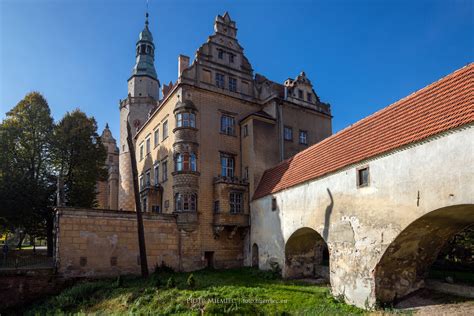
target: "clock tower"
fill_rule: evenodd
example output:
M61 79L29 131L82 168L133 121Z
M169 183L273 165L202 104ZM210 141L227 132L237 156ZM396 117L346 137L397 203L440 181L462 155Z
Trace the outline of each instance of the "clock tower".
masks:
M155 48L152 35L149 29L148 14L146 12L145 28L139 33L139 38L136 44L136 61L131 76L128 80L128 95L126 99L120 101L120 144L119 148L120 152L119 157L119 209L126 210L135 210L135 206L132 174L129 150L127 143L127 120L129 121L132 129L132 137L135 137L137 131L146 120L150 112L158 106L159 98L160 83L157 76L154 64L154 58Z

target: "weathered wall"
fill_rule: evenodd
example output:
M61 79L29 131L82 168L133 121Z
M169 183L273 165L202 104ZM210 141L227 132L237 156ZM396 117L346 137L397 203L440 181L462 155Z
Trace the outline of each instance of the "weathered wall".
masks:
M362 307L374 304L376 299L376 291L374 271L382 256L398 235L409 225L424 215L441 208L454 205L470 204L459 217L466 223L474 223L474 187L474 171L472 167L474 163L474 130L472 126L460 129L408 147L347 168L331 175L296 186L252 202L251 209L251 244L257 243L259 250L259 266L268 270L271 261L277 261L283 268L285 257L285 243L298 228L307 227L314 229L324 238L328 245L330 254L330 273L332 289L335 295L344 295L348 302ZM368 165L370 169L370 186L358 188L356 184L356 168L363 165ZM412 256L417 257L422 246L415 242L412 249ZM272 212L272 197L276 198L278 208ZM408 287L416 287L412 279L407 279ZM436 247L425 251L437 252ZM456 212L457 208L451 208L448 212ZM427 234L432 230L428 229L424 232Z
M83 276L106 276L122 274L135 274L140 273L139 256L136 223L136 214L132 212L98 210L76 209L67 208L58 210L58 225L57 256L58 272L66 277ZM150 269L163 262L167 265L175 269L191 270L195 268L193 262L196 258L187 254L187 247L183 246L182 250L183 259L180 267L179 258L179 235L174 216L153 214L144 214L144 222L148 264ZM193 239L193 235L183 232L181 236L182 245L189 244Z

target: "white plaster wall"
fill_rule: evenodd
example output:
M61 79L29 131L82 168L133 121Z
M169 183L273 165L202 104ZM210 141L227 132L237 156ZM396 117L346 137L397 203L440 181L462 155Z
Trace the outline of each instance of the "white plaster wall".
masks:
M261 269L269 269L269 263L273 260L284 266L284 245L293 232L302 227L311 227L321 234L328 244L330 255L331 285L334 295L344 295L349 303L362 307L375 304L373 270L388 246L406 226L425 214L440 208L453 205L474 203L474 128L471 126L460 129L375 159L366 161L326 177L311 181L259 199L251 203L251 247L255 242L259 247L259 265ZM362 188L356 188L356 168L367 164L370 169L370 186ZM272 196L277 199L277 210L272 212L271 205ZM419 191L420 197L418 207L417 200Z

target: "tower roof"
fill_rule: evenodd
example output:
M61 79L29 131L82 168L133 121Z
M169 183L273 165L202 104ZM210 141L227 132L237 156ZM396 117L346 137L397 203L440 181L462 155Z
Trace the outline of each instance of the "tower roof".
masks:
M149 28L148 11L146 14L145 25L144 29L139 33L139 39L136 44L136 62L134 67L132 71L132 76L147 76L157 80L157 75L156 70L154 64L154 53L155 47L153 41L153 37L151 32Z

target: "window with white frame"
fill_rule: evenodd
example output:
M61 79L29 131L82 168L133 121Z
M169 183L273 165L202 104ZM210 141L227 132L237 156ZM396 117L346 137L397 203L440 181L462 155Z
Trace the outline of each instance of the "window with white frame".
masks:
M139 184L140 190L144 188L144 177L145 176L141 175L139 177Z
M163 182L167 180L168 173L167 166L167 160L163 160L161 164L162 166L162 180Z
M236 92L237 90L237 79L235 78L229 77L229 91Z
M216 85L218 88L225 88L225 84L224 75L220 73L216 73L215 75L215 79Z
M140 160L143 160L144 156L144 147L143 143L141 143L139 149L139 154Z
M178 193L176 194L175 195L175 211L180 212L195 212L197 208L197 198L196 194L188 193Z
M184 152L186 153L180 153L176 154L175 166L175 170L178 171L197 171L196 156L194 153L190 153Z
M221 117L221 126L220 130L222 134L223 133L227 135L235 135L235 121L234 117L227 115L223 114Z
M299 143L302 144L307 145L308 143L307 137L308 135L307 131L303 130L300 130L299 133Z
M285 126L284 129L284 140L291 141L293 140L293 137L292 128L288 126Z
M194 128L196 126L195 121L195 114L191 112L181 112L183 113L178 113L176 116L176 122L177 122L176 126L179 127L192 127Z
M151 170L147 170L145 174L145 186L148 187L151 185Z
M147 137L145 141L146 147L146 155L148 155L151 151L151 136L147 136Z
M241 192L231 192L230 195L229 199L230 207L230 213L234 214L238 213L242 213L243 209L243 193Z
M154 131L154 147L157 147L159 143L159 127L157 127Z
M233 156L231 155L225 154L221 154L221 176L226 177L234 177L235 165L235 160Z
M156 164L155 162L154 169L154 181L155 185L158 185L159 183L159 162L157 162Z
M166 139L168 136L168 122L167 120L163 122L162 129L162 140Z

